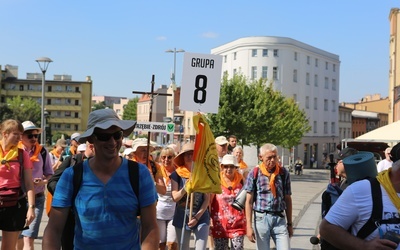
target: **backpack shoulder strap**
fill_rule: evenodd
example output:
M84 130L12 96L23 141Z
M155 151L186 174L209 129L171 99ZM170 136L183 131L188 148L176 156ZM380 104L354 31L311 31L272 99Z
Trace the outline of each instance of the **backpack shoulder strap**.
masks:
M46 159L48 154L46 149L44 149L46 148L42 146L42 148L40 152L41 156L42 156L43 166L43 174L45 169Z
M373 232L377 227L374 223L382 218L382 213L383 209L382 196L380 185L380 184L376 178L372 178L368 179L371 185L372 201L372 210L371 215L369 219L359 231L357 234L357 237L363 239L365 238Z
M139 168L138 163L134 161L128 160L128 168L130 183L133 190L137 198L139 206L138 207L137 215L139 216L140 214L140 207L139 196L140 192L139 191Z
M24 178L24 163L23 156L24 150L20 148L18 148L18 160L20 167L20 180L21 188L23 193L26 193L26 188Z
M153 176L155 179L157 172L157 168L156 164L153 160L149 160L149 164L150 163Z
M72 202L73 200L72 206L74 206L74 201L80 188L82 182L83 174L83 162L80 162L73 166L74 175L73 173L73 191Z

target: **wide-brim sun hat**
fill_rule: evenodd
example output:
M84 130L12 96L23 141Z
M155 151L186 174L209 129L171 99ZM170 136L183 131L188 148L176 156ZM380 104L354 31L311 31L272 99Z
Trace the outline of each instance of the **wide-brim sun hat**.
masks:
M80 144L77 148L77 150L78 152L85 151L87 147L86 143L82 143L84 144Z
M223 157L220 165L232 165L236 167L238 167L239 166L236 156L228 154L224 156Z
M29 121L24 121L22 124L22 125L24 129L24 133L25 131L34 130L38 130L39 133L43 132L42 131L42 129L36 126L33 122Z
M132 148L126 148L123 153L124 156L126 156L134 152Z
M71 140L79 141L78 140L80 135L80 133L76 133L78 132L74 133L71 135Z
M219 136L215 138L215 143L219 145L224 145L229 143L225 136Z
M146 138L138 138L134 140L133 139L132 146L133 152L136 152L137 148L140 147L147 147L147 145L148 143ZM150 145L149 143L150 148L154 149L157 145L157 143L150 140Z
M123 131L123 135L126 137L130 135L134 129L137 121L131 120L121 120L113 109L101 109L99 110L92 111L89 115L87 129L79 138L79 142L84 143L87 139L87 138L93 135L95 128L103 129L104 130L114 126L121 128Z
M187 143L183 145L181 150L179 154L174 158L174 164L177 166L183 166L185 164L183 156L183 154L190 151L194 151L194 143Z

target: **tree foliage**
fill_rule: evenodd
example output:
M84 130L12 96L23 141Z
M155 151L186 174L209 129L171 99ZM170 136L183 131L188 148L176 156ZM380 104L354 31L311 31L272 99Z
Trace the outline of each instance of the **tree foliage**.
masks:
M124 108L123 115L122 119L125 120L136 120L137 118L137 104L139 100L139 97L134 97L134 98L129 100L127 104Z
M37 126L41 126L41 106L34 100L30 98L25 98L23 99L19 96L15 97L7 100L7 108L11 111L10 115L6 115L2 113L3 118L4 120L4 116L8 116L8 119L15 119L21 121L19 122L27 121L27 120L31 121Z
M310 127L305 112L300 110L294 99L284 97L281 92L275 91L272 84L266 84L265 80L261 80L248 83L243 75L236 75L231 79L224 77L221 87L220 99L219 104L220 105L218 114L213 114L208 116L211 129L213 130L214 135L223 135L227 136L233 134L242 140L242 145L248 145L253 144L259 146L268 142L288 148L299 144L303 135L309 131Z
M97 103L93 104L92 108L92 112L93 111L101 109L111 108L112 107L108 107L105 103L105 101L104 101Z

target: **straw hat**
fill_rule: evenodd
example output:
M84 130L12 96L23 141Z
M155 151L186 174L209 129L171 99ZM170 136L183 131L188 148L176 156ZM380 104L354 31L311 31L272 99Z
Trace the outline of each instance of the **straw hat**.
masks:
M228 154L224 156L223 157L220 165L233 165L237 167L240 165L238 164L236 156Z
M29 121L25 121L22 123L23 129L24 127L24 132L30 130L38 130L39 133L43 132L42 131L42 129L36 126L33 122Z
M194 143L187 143L185 144L184 144L181 151L174 159L174 164L177 166L183 166L185 163L183 158L183 154L190 151L194 151Z

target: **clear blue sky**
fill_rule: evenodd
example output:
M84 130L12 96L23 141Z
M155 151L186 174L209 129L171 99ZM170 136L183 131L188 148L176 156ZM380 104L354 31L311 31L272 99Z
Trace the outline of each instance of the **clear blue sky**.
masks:
M197 53L208 53L213 48L242 37L251 36L279 36L292 38L335 54L339 55L341 63L340 72L340 101L352 102L360 100L364 95L378 93L384 97L388 96L389 38L389 13L391 8L400 7L400 2L393 0L337 0L333 1L303 0L270 1L266 0L248 1L205 0L201 1L167 1L163 0L151 1L127 1L75 0L65 1L43 0L0 0L0 65L12 64L19 67L19 78L26 79L26 73L41 72L35 60L43 56L51 58L54 62L49 66L46 78L53 78L53 74L70 74L75 81L84 81L86 76L91 76L93 81L93 94L114 96L133 97L132 91L150 91L151 76L155 73L156 89L160 84L170 84L170 74L173 68L173 54L164 51L175 48ZM177 53L177 83L180 85L183 55Z

